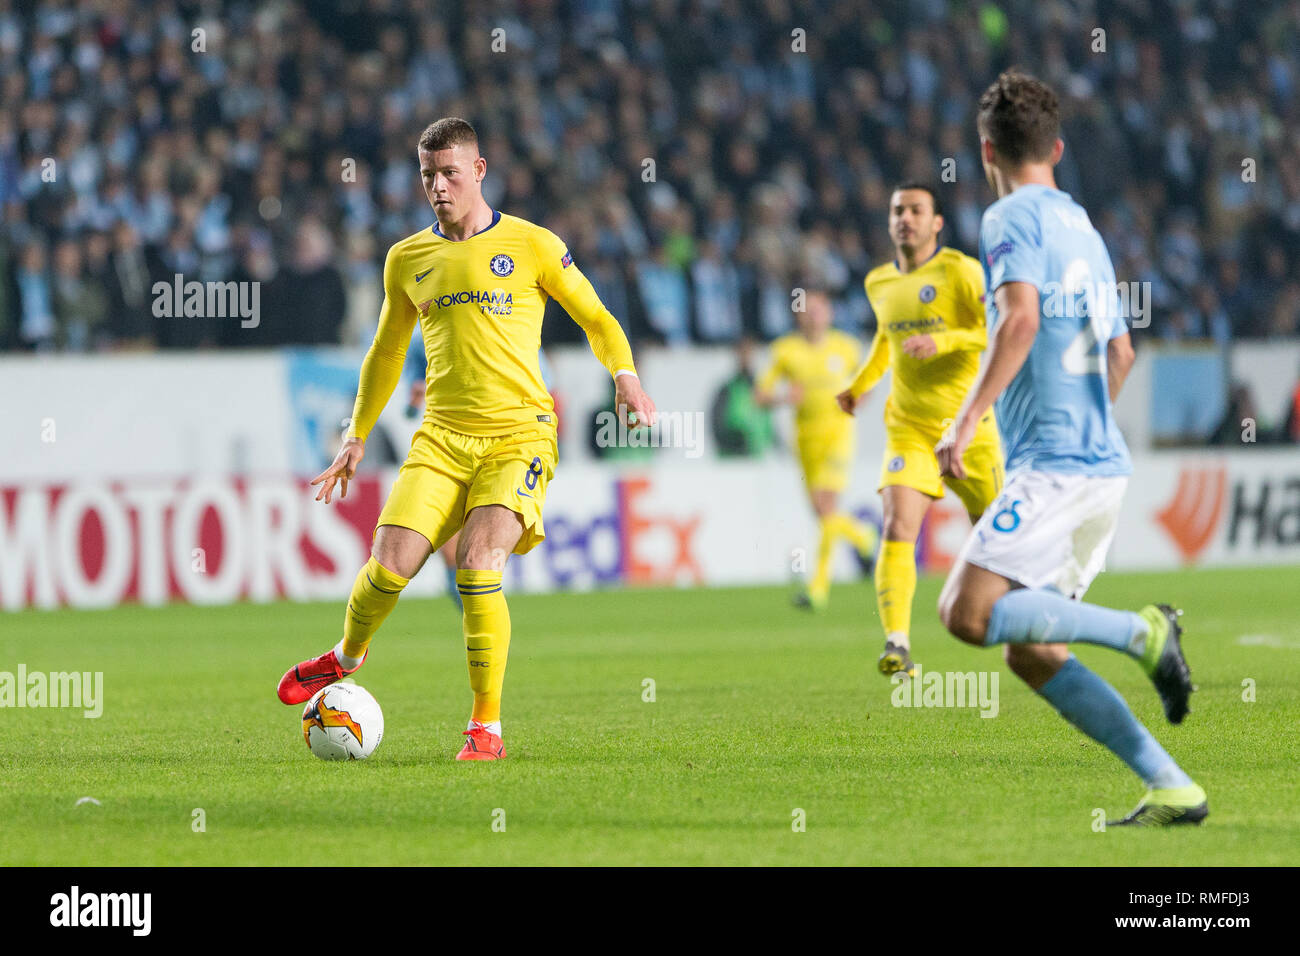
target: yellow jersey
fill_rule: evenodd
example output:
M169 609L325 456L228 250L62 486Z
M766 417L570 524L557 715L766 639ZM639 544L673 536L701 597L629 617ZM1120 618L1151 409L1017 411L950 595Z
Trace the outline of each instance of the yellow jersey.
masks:
M636 374L631 350L624 332L555 234L531 222L495 211L490 226L460 242L442 236L437 223L392 245L384 265L385 297L375 338L364 360L348 437L366 438L399 381L415 322L419 320L427 359L425 420L469 436L497 436L555 424L555 409L539 368L540 333L546 302L552 296L586 332L594 353L613 377L624 371Z
M848 387L853 371L861 359L861 348L857 338L836 329L829 329L818 343L812 343L798 331L781 337L772 342L770 364L758 383L759 391L770 392L780 380L797 384L802 393L795 411L796 428L801 432L808 432L851 428L851 419L837 406L836 395Z
M878 323L869 354L850 387L858 398L875 385L890 367L893 371L892 385L885 407L885 424L907 424L931 432L942 429L944 421L954 418L974 381L987 340L983 272L977 260L950 248L939 247L930 259L909 273L901 273L894 262L874 268L865 278L866 293ZM932 336L938 352L925 360L911 357L902 350L903 341L919 333Z

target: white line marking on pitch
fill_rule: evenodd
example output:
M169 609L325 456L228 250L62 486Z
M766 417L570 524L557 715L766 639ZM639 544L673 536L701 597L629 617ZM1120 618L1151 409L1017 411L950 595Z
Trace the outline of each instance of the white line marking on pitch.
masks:
M1300 649L1300 642L1292 641L1287 641L1275 635L1267 634L1248 634L1237 637L1236 644L1244 646L1259 646L1288 649Z

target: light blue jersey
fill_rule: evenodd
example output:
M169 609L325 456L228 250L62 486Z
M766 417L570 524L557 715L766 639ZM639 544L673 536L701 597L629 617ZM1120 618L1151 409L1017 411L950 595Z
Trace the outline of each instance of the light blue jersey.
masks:
M1012 281L1030 283L1040 291L1040 327L1025 363L994 405L1005 451L1007 475L1021 469L1106 476L1131 474L1129 451L1114 419L1107 386L1107 343L1126 332L1113 267L1104 244L1084 209L1064 192L1039 185L1027 185L996 201L982 218L979 252L987 286L985 301L991 338L998 319L994 293L1000 285Z

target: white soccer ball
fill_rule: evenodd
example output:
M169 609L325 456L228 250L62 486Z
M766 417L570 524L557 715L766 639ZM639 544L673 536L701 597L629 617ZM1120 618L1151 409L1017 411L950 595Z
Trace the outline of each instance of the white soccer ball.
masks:
M325 760L365 759L375 751L382 739L384 728L383 714L377 700L362 687L353 683L334 683L317 692L306 704L302 717L303 738L314 755Z

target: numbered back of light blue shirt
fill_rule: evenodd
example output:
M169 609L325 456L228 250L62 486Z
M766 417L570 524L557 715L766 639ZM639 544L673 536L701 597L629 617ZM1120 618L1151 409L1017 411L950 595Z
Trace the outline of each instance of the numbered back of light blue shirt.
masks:
M991 205L982 218L979 253L986 279L986 306L991 343L998 323L995 289L1007 282L1027 282L1039 290L1040 327L1027 360L995 405L1004 446L1007 475L1022 468L1053 472L1118 475L1132 472L1128 449L1114 419L1107 388L1107 344L1127 331L1122 303L1129 301L1116 282L1113 266L1102 239L1083 208L1064 192L1031 184L1020 188Z

